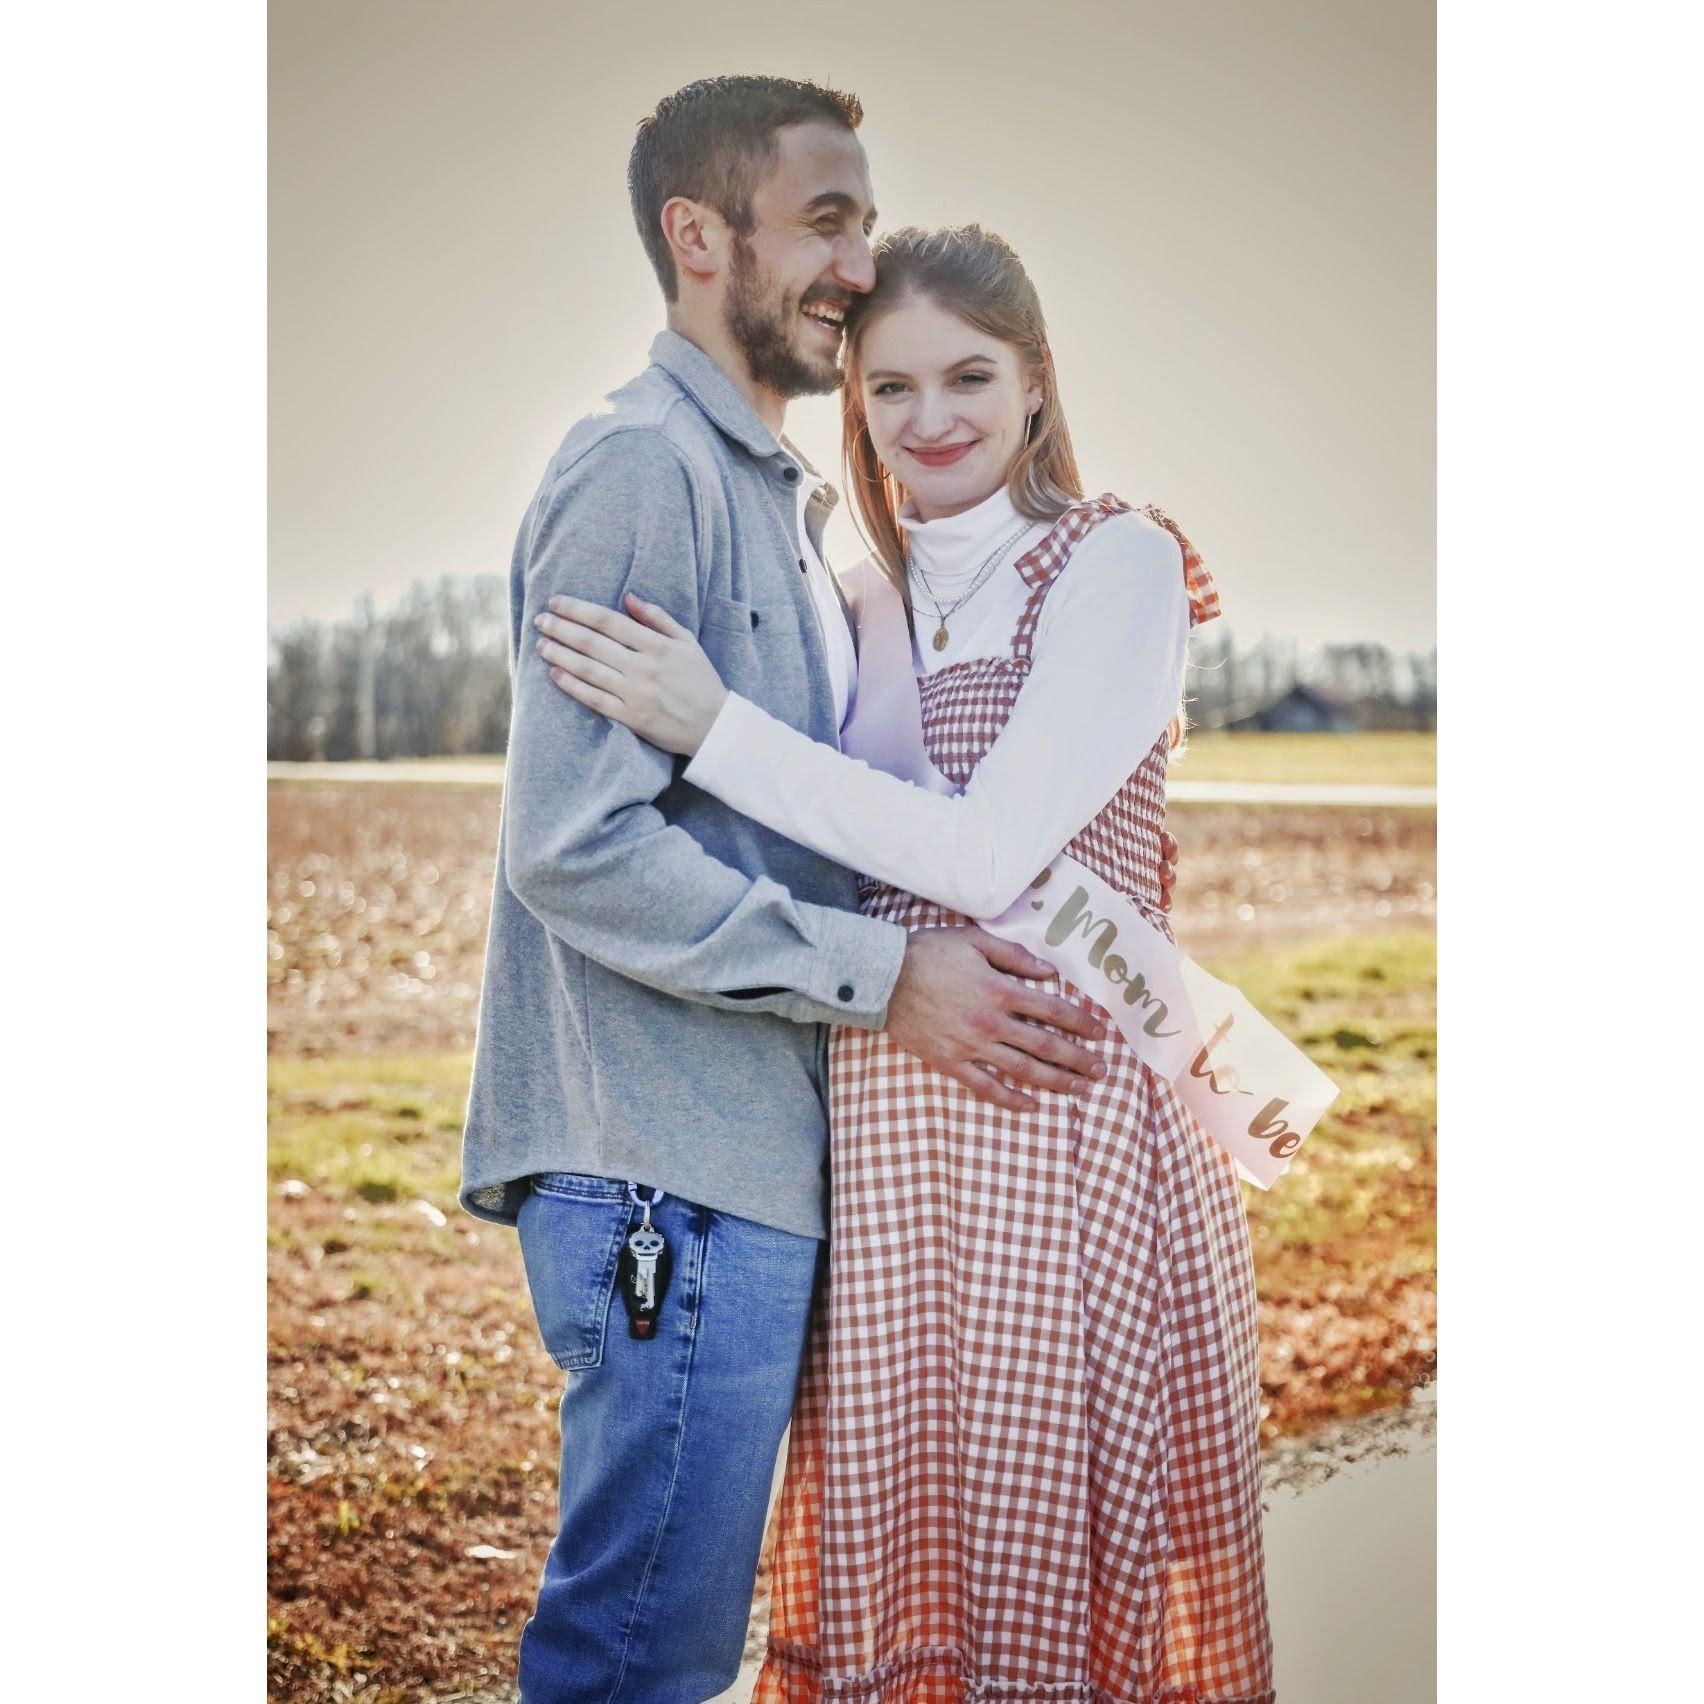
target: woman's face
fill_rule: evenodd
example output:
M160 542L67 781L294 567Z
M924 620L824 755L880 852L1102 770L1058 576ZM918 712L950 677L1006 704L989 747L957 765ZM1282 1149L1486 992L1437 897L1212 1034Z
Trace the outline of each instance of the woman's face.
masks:
M874 448L885 468L902 484L923 520L958 514L980 503L1005 484L1012 463L1025 442L1029 415L1042 401L1041 389L1026 376L1016 348L988 335L926 298L912 294L878 317L859 335L857 359L862 399Z

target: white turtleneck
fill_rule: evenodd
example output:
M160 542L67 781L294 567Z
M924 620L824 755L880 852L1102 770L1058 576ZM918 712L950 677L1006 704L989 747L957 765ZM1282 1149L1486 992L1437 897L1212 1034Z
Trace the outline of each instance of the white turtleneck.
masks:
M683 778L773 830L860 872L973 917L995 917L1109 801L1144 758L1178 709L1189 622L1181 554L1171 532L1133 511L1103 522L1079 542L1041 608L1030 672L1005 728L959 794L942 796L846 757L731 693ZM911 558L910 586L917 625L912 662L920 677L967 659L1006 655L1031 590L1012 565L1050 530L1044 521L1026 528L983 586L947 620L949 643L938 653L929 642L939 623L934 611L964 596L989 554L1017 530L1020 521L1004 488L968 512L928 522L901 514Z

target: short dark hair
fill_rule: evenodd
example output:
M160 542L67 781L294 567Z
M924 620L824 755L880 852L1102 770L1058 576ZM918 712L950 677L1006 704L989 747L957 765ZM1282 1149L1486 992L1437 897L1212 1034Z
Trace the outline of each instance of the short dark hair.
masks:
M672 197L681 196L712 206L741 237L754 229L753 195L777 156L776 132L790 125L826 121L856 132L864 113L856 96L805 81L761 76L726 76L700 80L664 98L640 124L627 167L630 199L639 233L668 303L678 299L678 278L660 222L661 209Z

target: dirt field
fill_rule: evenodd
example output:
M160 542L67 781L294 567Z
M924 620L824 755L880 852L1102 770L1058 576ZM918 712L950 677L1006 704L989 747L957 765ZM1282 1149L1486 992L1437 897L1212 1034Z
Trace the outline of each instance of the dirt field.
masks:
M507 1681L554 1519L558 1372L537 1342L514 1234L469 1220L455 1205L456 1171L499 803L494 789L286 785L272 788L269 884L270 1089L269 1662L271 1698L399 1704ZM1293 1439L1328 1421L1397 1405L1435 1374L1433 816L1425 812L1213 808L1178 808L1172 824L1184 847L1177 918L1185 947L1239 984L1344 1087L1340 1101L1278 1190L1248 1193L1259 1280L1266 1440Z
M269 1046L290 1056L471 1048L497 835L499 796L496 788L274 784L269 832ZM1254 946L1433 925L1435 914L1435 815L1427 810L1178 805L1169 821L1183 848L1174 913L1185 950L1204 962Z

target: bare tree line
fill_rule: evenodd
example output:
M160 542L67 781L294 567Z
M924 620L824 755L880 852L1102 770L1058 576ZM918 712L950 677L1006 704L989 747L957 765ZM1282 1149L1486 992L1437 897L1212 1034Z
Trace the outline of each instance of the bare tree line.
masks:
M1378 642L1329 643L1304 651L1295 640L1264 637L1253 645L1242 644L1229 626L1216 622L1193 638L1185 688L1192 725L1214 729L1250 716L1300 686L1322 696L1343 710L1346 722L1358 729L1434 729L1436 725L1437 653L1396 652Z
M414 583L395 608L377 615L368 596L349 619L332 623L301 621L271 636L268 690L268 757L279 760L380 758L497 753L505 749L509 716L509 625L506 582L500 575L481 575Z
M379 615L368 596L347 619L328 623L302 620L271 635L268 686L268 758L293 761L496 754L505 750L510 707L508 586L502 576L482 574L415 583L395 607ZM1368 728L1432 728L1436 720L1436 653L1397 653L1378 643L1328 644L1304 653L1294 642L1265 638L1250 647L1217 622L1194 640L1186 685L1191 721L1200 728L1221 727L1303 685L1341 705L1355 726Z

